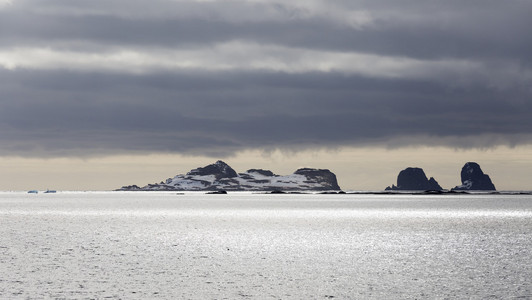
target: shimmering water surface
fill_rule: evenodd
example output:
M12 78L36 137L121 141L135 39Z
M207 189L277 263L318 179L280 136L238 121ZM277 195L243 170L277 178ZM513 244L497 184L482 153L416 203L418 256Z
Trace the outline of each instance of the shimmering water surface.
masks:
M532 196L474 195L461 196L357 195L267 195L244 193L217 195L136 192L132 193L109 192L105 193L68 193L46 194L0 193L0 298L15 299L63 298L184 299L236 299L240 298L269 299L338 299L467 298L532 298Z

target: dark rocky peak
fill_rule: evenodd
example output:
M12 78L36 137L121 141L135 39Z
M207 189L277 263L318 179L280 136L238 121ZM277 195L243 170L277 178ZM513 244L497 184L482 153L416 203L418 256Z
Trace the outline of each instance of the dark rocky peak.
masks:
M264 176L269 176L271 177L276 176L273 172L269 170L257 169L250 169L245 172L250 173L256 173L260 174Z
M220 160L215 163L204 167L200 167L196 169L194 169L187 173L187 176L198 176L215 175L216 179L231 178L238 177L238 175L234 169L233 169L223 161Z
M416 168L410 167L400 171L400 172L397 178L397 186L387 187L386 190L407 190L418 191L435 190L439 191L443 189L432 176L429 180L421 168Z
M484 174L478 163L472 162L467 162L463 167L461 171L461 179L462 185L456 187L451 190L496 190L496 189L490 178L487 174Z
M336 175L327 169L302 168L295 171L294 174L304 175L310 180L323 183L325 187L324 189L333 190L340 190L337 180Z
M429 189L427 190L443 190L443 189L433 177L430 177L429 182L428 180L429 184Z

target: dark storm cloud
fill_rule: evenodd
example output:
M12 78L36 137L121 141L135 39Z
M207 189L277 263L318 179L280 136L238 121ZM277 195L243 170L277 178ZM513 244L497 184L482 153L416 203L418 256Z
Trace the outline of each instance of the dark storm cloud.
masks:
M489 90L449 90L444 86L423 82L382 80L348 77L338 74L310 74L305 76L280 74L199 74L192 80L190 74L169 74L138 77L100 74L100 76L66 73L28 72L19 75L15 82L3 81L3 90L8 94L24 96L20 101L4 102L1 106L1 134L4 152L58 151L79 153L86 149L103 152L118 151L178 151L188 153L206 153L216 150L218 155L245 148L353 145L375 142L385 142L387 138L404 136L463 137L488 134L528 134L532 128L532 105L528 102L509 103L501 100ZM32 93L25 91L24 87L31 85L36 90ZM189 87L188 84L209 87L204 89ZM425 97L430 94L435 94L430 100ZM102 96L100 89L107 91ZM473 141L468 146L477 146Z
M148 7L140 1L52 1L42 2L26 0L0 6L0 153L26 155L86 155L134 151L147 152L155 151L223 155L249 148L298 148L361 145L438 144L455 147L471 147L530 143L532 106L531 36L531 4L525 1L404 1L309 1L290 4L261 1L198 2L188 1L153 1Z
M42 46L57 43L63 47L76 48L72 41L80 40L98 46L154 47L185 47L191 44L211 44L229 40L242 39L307 48L362 52L386 55L395 55L419 58L438 58L443 57L460 58L525 59L529 61L531 57L532 37L529 33L532 23L530 3L523 1L496 2L488 1L470 1L475 4L448 1L422 3L418 1L393 8L393 3L371 2L356 5L360 9L374 9L374 20L357 30L319 15L302 18L293 17L280 3L274 8L278 14L270 18L266 16L260 17L265 4L243 5L236 2L229 2L222 5L216 2L187 3L166 1L155 1L152 5L167 7L166 11L178 11L186 7L185 11L198 12L197 16L184 17L184 12L172 18L172 14L165 16L162 11L163 17L143 17L142 8L137 5L138 11L115 15L105 13L105 2L100 3L102 13L83 13L82 7L77 14L67 10L52 11L26 8L39 5L30 1L22 1L27 5L17 8L0 10L0 22L1 46L31 45ZM243 7L241 11L252 16L242 19L226 12L232 7ZM53 1L60 7L75 8L80 2ZM131 4L127 1L121 4L125 7ZM117 7L120 1L112 1ZM48 1L40 5L49 6Z

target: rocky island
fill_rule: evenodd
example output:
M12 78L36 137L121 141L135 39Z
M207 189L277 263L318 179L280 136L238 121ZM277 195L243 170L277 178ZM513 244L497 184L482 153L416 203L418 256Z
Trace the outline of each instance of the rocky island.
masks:
M431 176L429 180L422 169L420 168L409 167L401 171L400 172L397 178L397 186L393 185L391 187L389 186L384 190L388 191L439 191L443 190L436 180Z
M136 185L125 186L117 190L120 191L339 191L340 188L337 182L336 175L327 169L321 169L305 168L299 169L290 175L283 176L277 175L268 170L256 169L250 169L243 173L238 173L223 161L220 160L215 163L207 166L194 169L184 175L178 175L161 182L140 187Z
M461 171L461 179L462 185L454 187L450 190L444 190L432 176L429 180L421 168L414 168L410 167L403 170L399 173L397 180L397 185L388 186L385 190L386 192L405 191L424 191L428 193L454 193L458 192L465 193L468 191L496 191L495 187L488 175L483 173L478 163L472 162L467 162L463 167Z
M489 175L483 173L478 163L472 162L467 162L463 167L461 171L461 179L462 185L454 187L451 191L465 191L469 190L478 191L495 191L496 189L489 176Z

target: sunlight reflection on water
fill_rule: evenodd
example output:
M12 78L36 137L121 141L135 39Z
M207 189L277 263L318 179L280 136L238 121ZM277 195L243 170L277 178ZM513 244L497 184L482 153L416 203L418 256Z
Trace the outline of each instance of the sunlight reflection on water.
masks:
M158 193L111 193L60 193L53 195L28 195L20 193L0 193L0 297L5 298L183 298L190 299L229 298L374 298L485 298L532 297L531 275L532 221L532 199L528 196L421 196L315 195L267 195L244 193L221 195Z

